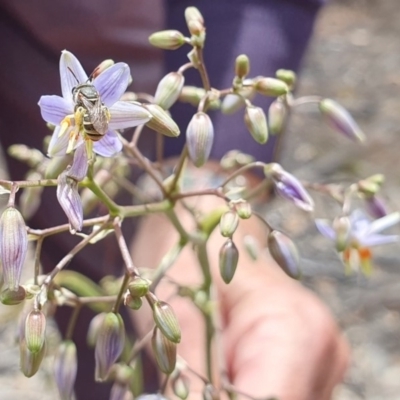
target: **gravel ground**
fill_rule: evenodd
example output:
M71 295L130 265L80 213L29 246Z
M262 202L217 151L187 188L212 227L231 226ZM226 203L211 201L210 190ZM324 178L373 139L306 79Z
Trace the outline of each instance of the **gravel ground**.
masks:
M335 99L348 108L358 121L368 137L368 144L361 146L350 143L325 127L312 107L304 107L292 117L282 154L282 165L302 178L322 182L353 181L381 171L388 178L383 191L390 210L396 210L399 196L400 175L397 171L399 146L396 141L400 128L400 52L400 8L397 0L335 0L321 12L314 39L304 65L298 95L317 94ZM397 244L376 250L374 274L369 279L359 276L347 277L329 242L317 236L312 224L304 215L287 207L269 214L270 222L279 225L297 239L303 257L305 284L318 293L330 307L352 346L352 363L344 383L336 391L334 400L400 400L400 316L400 259ZM47 368L40 376L27 380L18 371L17 348L13 347L14 327L3 323L13 318L6 308L0 306L0 318L2 325L0 332L0 383L3 400L22 398L33 399L54 398ZM317 213L320 217L333 208L331 203L319 198Z

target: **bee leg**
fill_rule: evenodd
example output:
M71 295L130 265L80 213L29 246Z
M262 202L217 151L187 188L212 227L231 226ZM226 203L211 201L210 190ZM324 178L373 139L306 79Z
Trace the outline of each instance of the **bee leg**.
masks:
M93 141L87 138L86 138L85 142L86 148L87 157L89 166L93 165L95 161L95 155L93 151Z

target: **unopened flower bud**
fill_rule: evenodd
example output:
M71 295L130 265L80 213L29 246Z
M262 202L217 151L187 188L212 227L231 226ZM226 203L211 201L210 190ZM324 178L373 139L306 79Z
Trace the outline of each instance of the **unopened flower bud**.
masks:
M259 248L258 243L255 238L251 235L245 235L243 239L243 243L246 250L251 259L255 261L258 259L259 253Z
M128 286L128 289L131 295L135 297L142 297L146 295L149 291L150 286L151 282L147 279L140 277L134 277Z
M348 217L345 217L341 216L343 217L338 217L334 219L333 224L333 228L336 234L335 238L336 240L336 248L338 252L341 252L345 250L348 246L348 240L350 235L351 227L351 223Z
M200 167L205 164L210 154L214 138L214 132L213 125L209 116L203 112L197 112L192 118L187 128L186 135L186 141L190 158L196 167Z
M187 7L185 10L185 19L188 25L190 21L196 21L200 23L200 24L204 24L204 19L202 15L199 10L195 7L191 6L193 7Z
M142 106L144 106L150 113L153 117L145 124L150 128L166 136L173 137L178 137L180 133L179 127L166 111L163 108L156 104L146 104Z
M250 68L250 62L248 56L244 54L242 54L237 57L235 61L235 75L240 78L242 79L249 74Z
M76 378L78 366L77 361L77 351L76 346L73 341L67 340L60 344L54 359L54 375L60 396L61 400L69 400L73 397L74 386Z
M188 103L196 107L198 106L201 100L206 94L206 93L205 89L193 86L183 86L182 90L179 96L179 100L182 102Z
M26 297L26 293L25 289L21 286L19 286L17 290L12 290L8 289L8 288L2 291L0 297L1 303L5 305L15 305L19 304L23 301L24 301Z
M231 239L228 239L223 245L220 250L219 257L219 264L220 274L223 280L227 284L229 284L233 278L238 264L239 253L237 248Z
M180 399L185 400L188 398L190 391L190 382L186 375L182 375L180 372L177 376L173 377L171 383L172 389L175 395Z
M244 117L245 122L248 129L255 141L261 144L267 143L268 138L268 129L266 117L264 111L260 107L252 106L246 106Z
M184 84L184 77L182 73L176 72L171 72L162 78L157 87L156 92L154 98L156 103L165 110L169 109L177 100Z
M140 297L136 297L132 296L129 292L125 295L124 300L124 305L128 307L133 310L139 310L141 307L143 303L142 299Z
M388 211L385 204L381 198L377 196L370 196L365 198L366 206L367 210L371 216L378 219L388 215Z
M28 315L25 322L25 339L27 348L30 352L35 353L39 352L44 344L45 339L46 323L46 318L43 312L39 310L32 310Z
M181 333L178 321L174 312L171 306L167 303L163 301L156 301L153 306L153 319L157 326L160 330L166 337L166 338L175 343L179 343L181 339Z
M28 246L28 239L25 222L21 214L16 208L9 206L3 212L0 219L0 258L3 270L3 275L4 283L9 290L14 292L18 291L23 266Z
M361 142L365 140L365 136L353 118L347 110L338 103L330 99L323 99L319 104L319 108L321 113L332 128L353 140Z
M382 174L375 174L371 176L370 176L367 178L365 180L376 184L380 186L382 186L385 180L385 176Z
M264 166L264 173L267 178L272 180L274 184L276 192L283 197L294 203L298 207L306 211L312 211L314 207L314 202L301 183L298 179L286 171L277 163L272 163Z
M149 42L154 46L162 49L169 50L175 50L181 47L185 43L185 39L184 35L180 32L176 30L165 30L153 33L149 38Z
M25 340L20 341L20 368L23 374L27 377L31 377L35 375L39 369L40 366L46 352L46 341L39 352L33 353L28 350Z
M288 114L287 109L283 102L278 99L273 101L269 108L268 113L268 118L269 130L271 134L276 135L281 133L285 125Z
M232 114L244 107L245 103L244 99L252 100L256 93L253 83L255 82L251 79L245 79L243 82L243 87L235 91L235 94L229 94L226 96L224 98L221 105L221 111L225 114Z
M280 69L276 71L276 77L280 80L284 81L289 87L293 87L296 81L296 74L294 71L285 69Z
M380 185L379 185L374 182L367 179L365 180L360 180L357 185L358 191L362 194L368 197L369 196L373 196L378 193L380 189Z
M276 97L287 94L290 91L286 83L279 79L271 78L267 77L263 77L256 80L255 88L259 93L263 95L272 97Z
M88 328L86 340L89 347L93 347L96 345L99 331L101 326L102 326L106 313L100 313L93 317L90 323Z
M221 235L225 237L232 237L238 226L239 221L239 217L235 211L228 211L222 215L220 220L220 224L219 224Z
M82 229L83 219L83 211L81 199L78 190L78 182L75 180L67 176L68 172L68 169L59 175L58 179L57 194L57 198L68 219L70 224L70 228L71 232L79 231Z
M270 253L272 257L285 273L294 279L298 279L301 275L299 264L299 257L297 249L293 241L289 237L285 235L281 232L274 230L268 235L268 248Z
M116 63L111 59L107 59L103 61L94 69L94 70L91 75L91 78L94 79L97 77L107 69L114 65Z
M238 199L240 200L233 200L229 203L233 206L234 206L238 216L242 219L248 219L251 217L252 213L251 204L246 201L242 199Z
M27 164L30 168L34 168L38 166L45 158L44 154L38 150L34 149L22 144L13 144L8 149L8 154L12 157Z
M121 354L123 349L125 338L125 330L123 321L121 315L109 311L105 316L102 324L99 330L95 350L95 363L96 367L95 376L96 381L104 381L107 377L113 364L115 363Z
M177 351L175 343L167 339L159 329L156 326L153 331L152 342L152 346L153 350L158 366L162 372L169 375L174 371L176 363L176 359Z

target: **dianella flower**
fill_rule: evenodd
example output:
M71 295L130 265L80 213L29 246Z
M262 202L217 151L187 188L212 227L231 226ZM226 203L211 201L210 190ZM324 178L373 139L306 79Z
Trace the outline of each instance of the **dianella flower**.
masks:
M73 391L77 373L78 366L77 361L77 351L76 346L72 340L66 340L61 343L55 356L54 361L54 375L61 399L64 400L70 400L73 395Z
M93 79L88 77L82 66L76 57L68 51L63 50L60 60L60 72L62 96L52 95L41 96L39 103L42 116L45 121L56 126L49 145L48 152L51 157L65 154L83 145L85 141L93 145L93 151L101 156L110 157L118 153L123 147L116 130L133 127L147 122L151 117L148 111L138 103L119 101L128 86L130 77L130 69L126 63L117 63L105 69ZM95 131L100 118L102 130L92 144L86 133L87 126L91 124ZM83 109L83 114L76 113L79 108ZM79 88L80 84L85 86L85 91Z
M400 221L400 212L392 213L381 218L372 221L360 210L355 210L348 218L348 231L346 235L347 240L343 246L343 224L330 224L329 220L321 219L316 219L316 225L321 234L337 243L341 244L341 253L347 272L361 268L362 272L369 275L371 268L371 260L372 256L371 247L384 244L394 243L399 241L399 235L386 235L379 233L396 224Z

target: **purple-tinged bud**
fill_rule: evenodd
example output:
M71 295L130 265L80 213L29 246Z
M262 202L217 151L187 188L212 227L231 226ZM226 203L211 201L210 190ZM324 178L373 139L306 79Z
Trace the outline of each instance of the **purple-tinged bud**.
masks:
M335 130L341 133L354 141L358 141L362 142L365 140L365 136L358 125L348 111L338 103L330 99L323 99L319 104L319 108L321 113L324 117L329 125Z
M292 88L294 85L296 81L296 74L294 71L285 69L280 69L276 71L276 77L284 82L290 87Z
M105 315L102 325L99 330L95 350L95 380L100 382L106 379L112 366L117 360L121 354L123 349L125 338L125 330L123 320L120 314L110 312Z
M350 236L351 228L351 223L349 218L344 216L340 217L336 217L333 221L332 227L335 232L335 236L336 246L337 251L340 252L344 251L348 246L348 241Z
M46 328L46 318L43 312L39 310L32 310L28 315L25 322L25 340L27 348L30 352L35 353L39 352L44 345Z
M77 351L76 346L73 341L67 340L60 344L54 359L54 375L60 396L61 400L70 400L73 395L75 381L76 379L78 366L77 361Z
M148 294L151 282L150 280L140 277L137 276L132 279L128 286L128 289L130 293L133 297L142 297Z
M270 105L268 113L268 118L269 130L272 135L276 135L281 133L285 125L288 114L287 109L283 102L277 99Z
M17 290L12 290L8 289L8 288L2 291L0 297L1 303L5 305L15 305L19 304L23 301L24 301L26 297L26 293L25 289L21 286L19 286Z
M72 233L82 230L83 218L83 211L81 199L78 190L78 183L74 179L67 177L68 169L59 175L58 179L57 194L57 198L69 221L70 225L70 229Z
M259 253L259 248L258 243L255 238L251 235L245 235L243 239L243 243L246 250L251 259L255 261L258 259Z
M266 165L264 168L264 173L267 178L271 179L274 184L276 192L283 197L292 202L298 207L306 211L312 211L314 207L314 201L297 178L283 169L279 164L272 163Z
M214 132L213 125L209 116L203 112L197 112L192 118L187 128L186 135L186 143L187 141L189 155L195 166L200 167L205 164L210 154L214 138Z
M220 224L219 224L221 235L225 237L232 237L238 226L239 222L239 218L236 212L234 211L228 211L222 215L220 219Z
M180 399L185 400L188 398L190 391L190 382L189 378L185 375L179 373L171 379L171 383L172 389L175 395Z
M149 111L152 117L145 125L157 132L169 137L178 137L180 134L180 130L178 126L175 122L165 110L159 106L155 104L144 104L143 106Z
M111 59L107 59L103 61L92 71L91 78L94 79L97 77L107 69L114 65L116 63Z
M18 291L23 266L28 246L28 237L24 220L21 214L16 208L9 206L3 212L0 219L0 258L3 269L3 275L4 283L9 290L14 292Z
M248 129L255 141L261 144L265 144L268 139L268 129L266 117L264 111L260 107L252 106L252 105L246 107L245 111L244 116L245 123Z
M185 42L185 36L180 32L176 30L165 30L153 33L149 38L149 42L154 46L166 50L175 50L181 47Z
M20 368L23 374L27 377L31 377L35 375L39 369L40 366L46 352L46 342L44 344L39 352L33 353L28 350L25 340L20 341Z
M203 399L206 400L220 400L220 396L219 392L215 387L210 384L206 384L204 387L203 392Z
M276 97L287 94L289 92L289 88L287 84L281 80L273 78L266 77L262 77L256 80L255 87L256 91L265 96Z
M299 255L296 247L293 241L289 237L285 235L281 232L274 230L268 235L268 248L270 253L272 257L285 273L294 279L298 279L301 275L299 264Z
M167 303L163 301L156 301L153 306L153 319L157 326L160 330L166 337L168 339L174 343L179 343L181 339L181 333L178 320L171 306Z
M175 343L167 339L159 329L156 326L153 331L152 342L152 347L155 358L158 366L160 370L164 373L168 375L172 373L175 369L177 352L176 345Z
M157 87L155 95L155 103L165 110L169 109L176 101L179 96L185 81L184 77L181 73L177 72L171 72L162 78Z
M385 204L381 198L377 196L370 196L365 198L366 207L369 214L373 217L377 219L381 218L389 214Z
M228 239L223 245L220 250L219 257L219 264L220 274L223 280L227 284L229 284L233 278L238 264L239 253L237 248L231 239Z
M237 199L239 200L231 200L230 205L234 207L236 211L238 216L242 219L248 219L251 217L252 213L251 205L247 201L242 199Z
M35 214L39 207L41 202L41 195L43 191L43 187L37 186L39 187L30 187L24 188L20 198L19 204L20 208L22 214L25 219L29 219ZM26 178L28 180L37 180L42 179L42 175L35 171L31 171Z
M136 297L132 296L129 292L124 296L124 305L128 307L133 310L137 310L141 308L143 302L141 298L140 297Z
M100 328L103 324L106 313L103 312L98 314L94 317L92 319L89 325L89 327L87 333L86 341L89 347L93 347L96 345Z
M241 79L242 79L249 74L250 68L250 62L248 56L244 54L242 54L237 57L235 61L235 75Z

